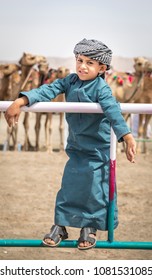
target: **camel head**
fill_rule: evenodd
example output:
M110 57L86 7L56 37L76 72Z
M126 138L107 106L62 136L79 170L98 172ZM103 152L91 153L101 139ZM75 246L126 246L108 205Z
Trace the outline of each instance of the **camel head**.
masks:
M23 53L23 55L19 61L20 64L26 66L34 66L32 65L36 64L36 56L28 53Z
M134 63L135 61L134 65L135 71L137 75L142 75L140 74L144 73L145 69L145 66L148 61L146 58L142 57L136 57L138 58L134 58Z
M57 70L53 68L50 68L47 75L47 79L48 83L52 83L54 81L58 78L57 75Z
M70 74L70 70L64 67L59 67L57 70L57 78L61 79L65 77L69 74Z
M34 66L36 64L43 62L45 63L46 62L46 58L43 56L39 56L28 53L25 53L24 51L23 55L19 61L20 64L26 66Z
M151 61L147 61L145 64L145 70L144 68L145 72L146 73L147 73L151 74L152 72L152 62Z
M37 64L43 63L46 64L47 62L46 57L42 56L36 56Z
M3 64L5 65L1 65L0 69L4 76L8 76L14 73L15 72L20 70L20 66L16 64Z
M45 74L44 75L48 73L49 66L47 62L42 62L38 64L39 73L41 74Z

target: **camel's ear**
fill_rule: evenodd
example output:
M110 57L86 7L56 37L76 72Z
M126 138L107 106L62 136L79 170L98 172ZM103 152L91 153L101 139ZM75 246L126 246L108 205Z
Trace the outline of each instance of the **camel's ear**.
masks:
M23 54L18 63L21 64L22 64L22 58L27 55L26 54L24 51Z
M22 56L18 62L20 65L22 62Z
M134 59L135 63L136 62L138 58L136 56Z

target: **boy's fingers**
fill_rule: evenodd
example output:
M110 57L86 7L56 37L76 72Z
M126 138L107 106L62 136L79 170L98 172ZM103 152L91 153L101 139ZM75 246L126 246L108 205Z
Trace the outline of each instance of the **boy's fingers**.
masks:
M10 128L13 124L13 119L11 117L10 120L9 118L7 122L9 126Z
M19 115L16 115L14 118L15 124L17 124L18 123Z
M136 162L135 161L135 152L130 148L127 152L127 159L132 163Z
M10 127L14 125L14 118L12 117L10 118L8 118L6 119L9 126Z
M135 152L131 150L130 153L130 161L131 163L135 163Z

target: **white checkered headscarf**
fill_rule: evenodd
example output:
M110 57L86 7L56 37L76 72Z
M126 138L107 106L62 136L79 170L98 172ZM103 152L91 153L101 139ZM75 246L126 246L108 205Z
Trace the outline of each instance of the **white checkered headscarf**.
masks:
M94 40L95 39L90 40L84 39L77 43L73 51L75 55L81 54L82 55L90 57L92 59L94 59L106 65L107 65L107 70L111 69L110 68L110 65L112 57L112 51L104 44L100 41Z

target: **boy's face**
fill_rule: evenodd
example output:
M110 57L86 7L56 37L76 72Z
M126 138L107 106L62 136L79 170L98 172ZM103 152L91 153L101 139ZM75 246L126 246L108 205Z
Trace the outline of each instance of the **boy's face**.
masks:
M100 65L99 62L92 59L86 56L80 55L79 54L76 58L76 72L79 78L79 79L84 81L86 80L90 80L95 79L98 75L100 73L106 71L106 65Z

